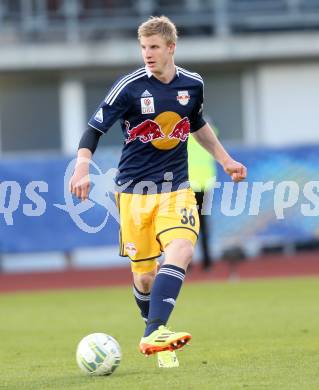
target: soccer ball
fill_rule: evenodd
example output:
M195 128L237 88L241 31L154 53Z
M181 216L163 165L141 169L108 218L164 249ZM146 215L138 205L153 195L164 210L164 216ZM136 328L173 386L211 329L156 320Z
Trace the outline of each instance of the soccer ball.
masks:
M83 338L78 345L76 353L76 361L81 370L87 374L92 375L111 375L119 365L121 360L121 350L117 341L112 337L103 333L93 333Z

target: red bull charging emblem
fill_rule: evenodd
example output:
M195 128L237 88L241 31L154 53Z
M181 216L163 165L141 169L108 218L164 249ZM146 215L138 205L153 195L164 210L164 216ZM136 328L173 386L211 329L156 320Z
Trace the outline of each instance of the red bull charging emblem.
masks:
M165 134L161 130L159 124L152 120L149 119L144 121L138 125L130 129L130 125L128 121L125 122L128 137L125 142L127 144L134 141L138 138L141 142L145 143L150 142L156 139L165 137Z
M190 131L190 122L188 118L186 117L185 117L182 119L177 123L176 124L173 130L169 135L169 138L173 138L178 139L183 142L185 142L187 139L189 135Z
M143 143L147 143L151 142L155 148L163 150L168 150L173 148L181 142L186 142L190 132L190 122L187 117L181 118L181 116L174 112L163 112L153 119L155 120L147 119L131 129L128 121L125 122L126 130L128 136L125 143L128 144L138 139Z

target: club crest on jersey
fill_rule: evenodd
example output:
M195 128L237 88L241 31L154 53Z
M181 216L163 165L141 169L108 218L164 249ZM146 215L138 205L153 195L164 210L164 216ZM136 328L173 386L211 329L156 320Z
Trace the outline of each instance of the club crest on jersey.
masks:
M127 252L129 256L134 257L136 255L137 251L137 250L134 243L127 243L125 247L126 251Z
M144 114L150 114L155 113L154 102L154 98L150 96L146 97L141 97L141 113Z
M180 104L184 106L187 105L190 99L190 97L188 91L178 91L178 94L177 99Z

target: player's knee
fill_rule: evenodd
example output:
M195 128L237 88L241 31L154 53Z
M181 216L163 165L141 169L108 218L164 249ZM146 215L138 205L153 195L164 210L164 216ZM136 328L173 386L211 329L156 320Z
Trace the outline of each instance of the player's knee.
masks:
M165 249L165 263L174 264L183 268L186 269L190 263L192 259L194 252L194 248L192 243L188 240L180 239L176 239L171 242Z
M179 248L180 257L184 264L187 265L192 261L193 253L194 255L194 250L193 245L189 242L187 242Z
M148 272L146 273L134 273L133 275L134 279L134 283L138 290L144 293L149 293L153 284L155 277L155 272Z

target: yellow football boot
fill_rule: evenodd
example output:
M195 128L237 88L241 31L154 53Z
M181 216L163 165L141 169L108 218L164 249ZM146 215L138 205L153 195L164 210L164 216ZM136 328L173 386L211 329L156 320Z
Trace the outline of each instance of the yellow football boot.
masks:
M192 337L189 333L183 332L175 332L171 331L162 324L159 328L146 337L142 337L139 347L140 351L141 352L146 355L149 355L163 351L173 351L181 348L185 345L190 341Z

